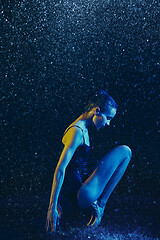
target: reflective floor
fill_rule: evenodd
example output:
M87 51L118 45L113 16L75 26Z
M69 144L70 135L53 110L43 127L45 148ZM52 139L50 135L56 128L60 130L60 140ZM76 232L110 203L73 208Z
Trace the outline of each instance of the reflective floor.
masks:
M87 222L90 217L90 212L84 211L79 213L77 212L71 212L69 217L65 216L61 221L61 226L57 233L46 233L44 228L46 215L47 201L47 197L27 197L7 200L4 197L1 202L2 209L1 210L3 218L1 222L0 239L10 240L31 239L55 239L59 240L64 239L96 239L94 240L103 239L139 239L158 240L160 235L158 224L158 219L160 215L159 202L151 197L124 195L119 196L118 200L114 194L108 202L101 224L101 225L94 229L86 227Z

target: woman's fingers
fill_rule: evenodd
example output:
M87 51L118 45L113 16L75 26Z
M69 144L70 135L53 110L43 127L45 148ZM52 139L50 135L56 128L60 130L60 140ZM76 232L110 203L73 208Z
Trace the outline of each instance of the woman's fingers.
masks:
M90 225L94 226L95 222L96 224L97 217L95 217L95 219L93 223Z
M57 226L59 226L59 217L57 217Z
M49 224L49 220L46 220L45 228L47 232L48 230Z
M90 220L87 225L88 227L92 221L93 217L93 215L92 215Z
M52 232L56 231L58 226L59 226L59 217L56 218L56 219L52 221L51 228Z
M96 226L97 217L94 215L92 215L90 220L88 224L86 225L89 226L94 226L92 227Z
M56 223L55 225L53 219L49 220L47 218L46 222L45 227L47 233L50 225L51 226L51 230L52 232L55 231L56 225Z
M52 232L56 231L56 221L52 219L51 224L51 230Z
M54 216L51 215L47 216L45 227L46 231L47 232L50 226L52 232L56 231L58 226L59 226L59 216L58 212L56 213L55 211Z

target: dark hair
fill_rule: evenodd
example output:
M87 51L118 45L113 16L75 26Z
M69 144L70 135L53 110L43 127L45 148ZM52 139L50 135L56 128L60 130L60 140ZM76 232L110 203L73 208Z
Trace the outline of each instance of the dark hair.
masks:
M108 94L106 90L105 91L101 90L99 91L95 94L95 95L91 97L88 103L88 104L85 109L87 113L88 112L92 109L92 108L97 106L100 107L100 111L103 113L107 112L108 108L111 107L117 109L118 105L117 104L112 97Z

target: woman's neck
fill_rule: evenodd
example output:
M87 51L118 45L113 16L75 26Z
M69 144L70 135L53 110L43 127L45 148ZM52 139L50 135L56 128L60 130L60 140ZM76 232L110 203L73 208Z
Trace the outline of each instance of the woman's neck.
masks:
M88 112L89 113L86 112L81 115L80 116L76 121L81 120L79 121L83 121L84 125L84 127L88 129L89 126L93 124L92 122L93 114L94 113Z

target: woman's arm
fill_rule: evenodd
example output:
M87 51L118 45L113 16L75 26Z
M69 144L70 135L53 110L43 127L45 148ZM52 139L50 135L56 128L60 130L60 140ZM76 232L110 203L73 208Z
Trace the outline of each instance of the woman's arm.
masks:
M58 163L54 174L52 188L51 192L49 208L52 207L55 209L57 208L58 199L61 188L64 180L65 174L65 170L71 159L74 153L74 149L65 145L65 146L63 150Z
M58 163L54 174L52 187L50 199L50 202L48 210L46 225L46 229L48 232L48 229L51 222L51 227L52 231L55 231L56 229L56 223L58 219L57 210L57 206L59 194L64 180L66 168L70 161L74 153L78 146L82 143L83 139L82 131L80 129L76 128L72 127L74 128L69 129L66 135L66 139L65 146L62 152Z

